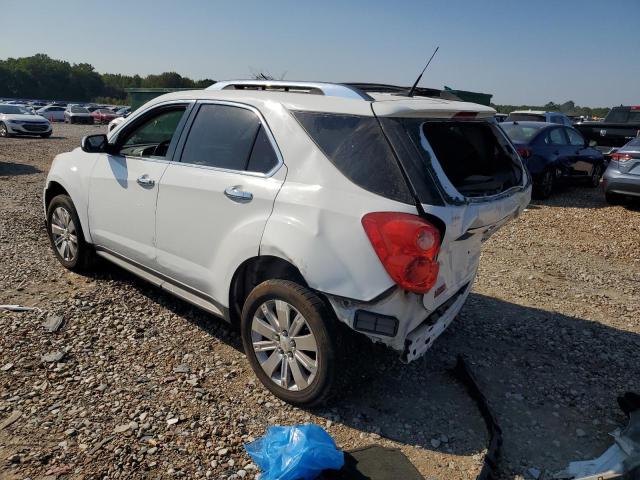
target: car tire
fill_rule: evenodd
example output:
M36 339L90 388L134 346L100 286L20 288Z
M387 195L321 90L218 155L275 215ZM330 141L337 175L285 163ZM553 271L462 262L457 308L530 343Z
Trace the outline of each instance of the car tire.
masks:
M0 122L0 137L7 138L11 137L12 135L13 134L9 133L7 126L2 122Z
M92 246L85 241L82 229L76 209L69 195L60 194L53 198L47 208L47 232L55 255L58 260L65 268L77 272L85 271L95 263L95 252Z
M40 138L47 138L51 137L52 133L53 132L49 132L47 133L39 135L42 137Z
M279 398L294 405L307 407L320 404L329 398L334 387L338 361L342 357L339 337L334 313L314 292L294 282L286 280L268 280L255 287L246 300L241 315L241 333L244 349L250 364L256 375L266 388Z
M544 199L548 198L551 194L553 190L555 182L555 175L552 170L548 169L543 174L540 178L539 182L534 185L534 194L536 198L540 199Z
M602 165L598 164L594 166L592 173L589 180L589 186L592 188L597 188L600 184L602 177L603 173L603 169Z
M623 201L624 196L615 193L609 192L605 192L605 199L608 204L613 205L620 205Z

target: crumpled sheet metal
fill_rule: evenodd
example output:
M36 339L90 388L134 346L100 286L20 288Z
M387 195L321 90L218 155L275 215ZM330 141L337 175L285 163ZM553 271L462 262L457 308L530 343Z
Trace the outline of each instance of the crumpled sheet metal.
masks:
M628 425L622 431L617 430L612 433L615 442L600 456L591 460L571 462L565 470L555 475L556 479L589 480L609 480L613 479L632 480L640 480L640 395L629 392L617 400L621 408L629 417Z

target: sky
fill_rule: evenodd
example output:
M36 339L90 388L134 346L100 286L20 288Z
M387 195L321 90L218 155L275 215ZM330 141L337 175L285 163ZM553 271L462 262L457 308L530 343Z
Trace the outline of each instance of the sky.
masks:
M253 72L265 71L288 80L353 81L411 85L437 45L440 49L419 85L437 88L444 87L493 93L493 103L542 105L549 101L560 103L569 100L584 106L605 106L640 103L640 0L455 0L283 1L125 0L91 1L70 0L46 1L0 0L1 24L0 59L43 53L73 63L88 62L100 73L146 74L173 71L192 78L232 79L249 78Z

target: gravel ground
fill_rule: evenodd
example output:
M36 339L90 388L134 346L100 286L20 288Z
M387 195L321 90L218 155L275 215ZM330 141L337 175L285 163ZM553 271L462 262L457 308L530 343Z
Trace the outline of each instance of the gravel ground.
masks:
M625 423L616 406L616 396L627 390L640 390L640 218L638 206L606 206L600 191L581 187L566 188L548 201L535 204L486 243L475 289L457 320L422 360L405 367L390 350L356 342L352 350L353 363L360 373L340 399L323 409L303 410L281 403L258 384L242 352L238 335L221 322L115 267L105 266L92 276L80 276L64 270L53 258L43 226L41 189L53 155L77 147L81 135L105 130L98 126L56 125L52 139L0 139L0 303L30 305L41 309L22 313L0 312L0 478L253 478L257 472L241 445L262 435L268 425L313 422L325 427L343 449L376 443L401 448L427 479L471 479L478 473L487 438L480 414L461 386L446 372L460 352L467 356L504 429L503 456L500 465L504 478L529 477L537 468L544 479L570 461L598 455L610 442L608 432ZM42 323L58 321L61 315L63 323L58 332L49 333Z

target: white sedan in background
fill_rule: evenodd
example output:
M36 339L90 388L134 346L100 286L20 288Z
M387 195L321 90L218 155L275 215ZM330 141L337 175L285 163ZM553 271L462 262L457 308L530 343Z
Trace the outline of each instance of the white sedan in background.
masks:
M39 109L35 113L44 117L50 121L61 121L61 122L65 120L64 114L65 110L65 107L54 105L49 105Z
M49 137L52 133L52 128L50 122L41 116L32 114L24 108L17 105L4 104L0 104L0 137L10 137L16 135L38 135L42 137Z

